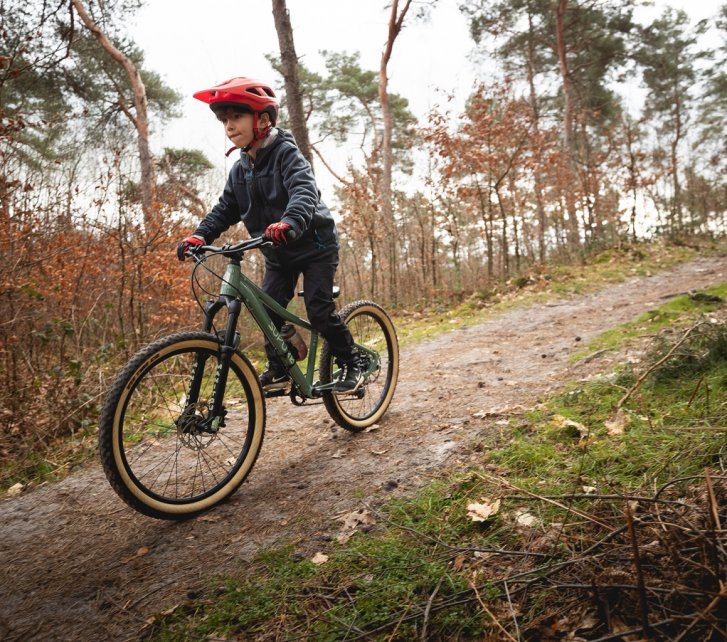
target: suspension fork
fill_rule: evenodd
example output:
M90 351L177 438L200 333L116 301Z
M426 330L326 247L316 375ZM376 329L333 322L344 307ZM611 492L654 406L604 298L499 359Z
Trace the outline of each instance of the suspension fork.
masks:
M223 307L228 307L227 323L222 344L220 348L220 356L215 378L212 401L206 424L214 431L224 424L223 407L224 390L226 386L232 354L239 343L239 334L236 330L237 324L241 310L241 305L239 301L231 297L221 296L217 301L208 301L205 307L205 320L203 326L203 331L211 333L213 320L218 311ZM195 357L189 389L186 408L195 407L198 401L203 380L206 361L211 356L203 353L197 353Z
M212 430L216 432L219 427L223 426L226 412L223 408L224 391L226 387L231 359L239 339L236 329L242 306L239 300L233 298L227 300L228 315L224 341L220 348L220 356L214 385L212 406L209 413L209 417L212 421L211 426Z

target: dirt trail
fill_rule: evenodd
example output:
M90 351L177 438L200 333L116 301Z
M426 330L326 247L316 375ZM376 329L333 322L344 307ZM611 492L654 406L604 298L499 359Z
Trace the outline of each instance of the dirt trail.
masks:
M341 524L332 518L361 506L361 497L376 502L390 495L410 492L438 473L442 465L469 457L471 439L496 428L486 413L504 413L516 406L532 406L538 398L568 381L608 368L615 357L607 353L584 363L569 364L569 356L595 335L663 303L666 297L727 280L727 257L702 259L647 278L635 278L589 295L555 301L503 313L482 324L461 329L402 350L400 381L392 408L378 430L353 436L334 426L321 405L296 409L285 399L269 401L266 441L252 475L229 503L193 521L179 524L156 521L134 513L114 495L96 463L61 482L0 503L0 640L136 640L144 630L146 618L205 590L210 577L231 572L253 557L260 546L299 536L304 554L323 549ZM423 368L438 373L438 379L421 379ZM144 546L149 553L136 555Z

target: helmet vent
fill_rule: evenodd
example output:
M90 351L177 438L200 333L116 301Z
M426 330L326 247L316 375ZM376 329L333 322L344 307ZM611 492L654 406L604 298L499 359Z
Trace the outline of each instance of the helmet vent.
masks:
M259 90L256 88L250 87L252 88L247 88L247 91L254 94L259 96L261 95Z

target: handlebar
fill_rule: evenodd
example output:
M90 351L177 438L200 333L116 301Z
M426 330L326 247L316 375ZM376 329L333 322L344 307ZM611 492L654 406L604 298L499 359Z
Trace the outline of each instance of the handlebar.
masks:
M268 247L274 244L262 236L232 244L226 244L222 246L204 245L190 248L187 252L188 256L197 257L203 254L219 254L230 257L243 254L247 251L261 247Z

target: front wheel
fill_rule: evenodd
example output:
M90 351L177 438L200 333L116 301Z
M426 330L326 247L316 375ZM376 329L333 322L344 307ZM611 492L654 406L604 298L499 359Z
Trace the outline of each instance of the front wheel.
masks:
M107 398L100 422L99 452L106 475L113 488L126 503L145 515L163 519L184 519L192 517L225 500L239 487L250 471L261 448L265 424L265 407L261 389L254 368L242 354L233 352L223 400L224 408L220 419L209 416L220 355L220 342L216 336L199 331L172 335L154 342L135 355L117 377Z
M353 393L335 394L331 391L323 392L323 401L330 416L342 427L353 432L358 432L378 422L387 410L393 397L398 377L399 365L398 341L393 323L385 311L377 304L370 301L356 301L345 306L339 314L351 332L354 342L359 348L359 355L365 375L363 384ZM338 368L326 342L321 353L320 369L321 383L333 383Z

